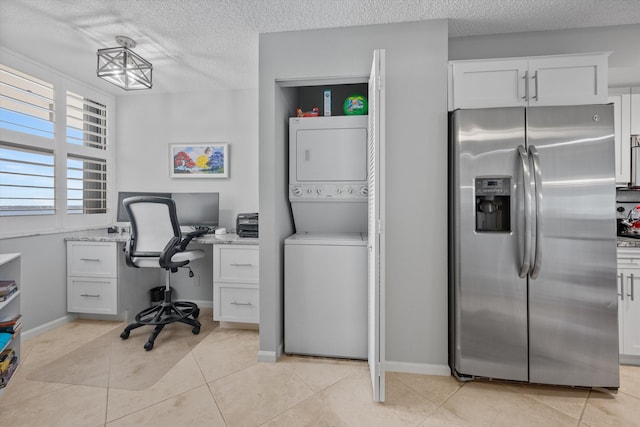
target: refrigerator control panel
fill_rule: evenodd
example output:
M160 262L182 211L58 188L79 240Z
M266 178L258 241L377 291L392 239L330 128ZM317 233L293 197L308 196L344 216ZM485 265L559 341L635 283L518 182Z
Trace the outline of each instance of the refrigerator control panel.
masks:
M476 232L511 232L511 177L475 177L475 204Z

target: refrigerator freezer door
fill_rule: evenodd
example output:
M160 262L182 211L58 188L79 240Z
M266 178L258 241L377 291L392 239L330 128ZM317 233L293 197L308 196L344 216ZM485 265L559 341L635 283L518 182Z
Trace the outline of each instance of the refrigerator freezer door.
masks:
M525 144L524 108L503 108L498 109L456 110L451 119L453 168L452 173L454 225L453 229L452 300L452 364L457 374L490 377L524 381L528 379L527 328L527 279L518 277L522 261L524 234L524 210L523 171L518 147ZM506 230L501 227L482 228L483 219L479 215L490 217L497 212L499 197L510 199L510 205L501 207L510 211L510 222ZM490 198L490 186L497 186L496 197Z
M618 387L618 342L617 319L616 246L613 110L610 105L601 106L535 107L527 109L527 142L530 152L533 146L538 152L541 178L542 229L536 229L534 244L538 245L541 261L539 276L529 279L529 314L530 382L592 387Z

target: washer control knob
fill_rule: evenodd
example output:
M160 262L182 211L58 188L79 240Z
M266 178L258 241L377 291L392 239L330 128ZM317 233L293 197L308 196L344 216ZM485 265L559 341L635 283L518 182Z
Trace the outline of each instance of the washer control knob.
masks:
M347 193L350 194L354 193L353 192L353 189L350 187L347 188Z
M296 186L292 188L292 191L293 195L298 197L302 195L303 193L302 189L300 187Z
M319 187L316 189L316 193L319 195L323 194L322 193L322 189L323 188Z
M312 194L313 193L313 189L312 188L308 188L307 191L308 194Z
M368 187L364 186L363 185L360 189L360 195L364 196L368 196Z
M343 191L342 188L338 187L336 191L337 194L342 194Z

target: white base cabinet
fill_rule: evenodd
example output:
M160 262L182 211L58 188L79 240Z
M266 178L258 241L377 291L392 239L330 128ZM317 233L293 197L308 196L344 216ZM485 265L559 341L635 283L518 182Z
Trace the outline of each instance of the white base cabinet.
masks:
M640 249L618 249L618 290L619 336L621 361L624 356L630 356L638 359L631 359L636 363L640 364Z
M18 290L0 302L0 320L12 319L21 314L21 255L17 253L0 254L0 280L7 281L15 281ZM10 384L12 376L8 372L14 373L21 361L21 332L20 327L16 327L13 337L7 343L0 343L0 352L11 348L16 359L12 366L7 366L0 374L0 397L4 392L5 388Z
M607 103L607 79L608 53L595 53L591 54L559 55L550 56L494 59L449 61L449 110L465 108L490 108L501 107L600 104Z
M259 323L259 256L258 245L215 243L213 249L213 319L219 321L246 323Z
M130 322L138 312L151 305L149 290L153 287L163 285L164 270L160 269L130 267L126 265L122 242L89 241L81 240L67 240L67 312L95 315L119 316Z
M118 314L117 257L115 242L84 242L72 241L67 243L67 311L79 313L105 314L114 315Z

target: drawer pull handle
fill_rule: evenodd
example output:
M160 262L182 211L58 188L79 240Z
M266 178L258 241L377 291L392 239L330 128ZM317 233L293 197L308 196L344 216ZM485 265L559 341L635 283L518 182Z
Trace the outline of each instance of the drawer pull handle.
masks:
M81 261L99 262L100 262L100 259L86 258L80 258Z
M100 294L82 294L79 296L84 297L99 298L100 296Z
M246 306L251 306L254 305L250 302L243 303L241 302L234 301L229 304L235 305Z
M229 265L237 267L250 267L254 265L250 263L232 263Z

